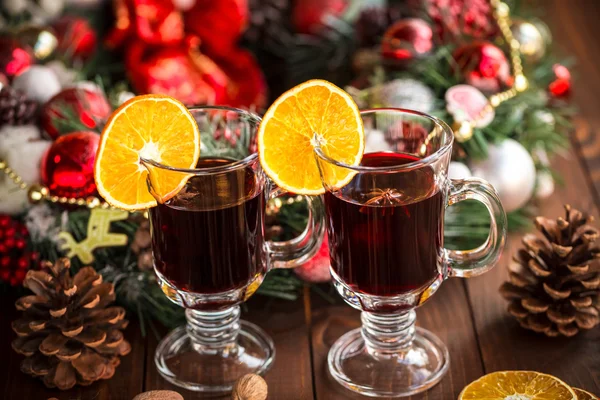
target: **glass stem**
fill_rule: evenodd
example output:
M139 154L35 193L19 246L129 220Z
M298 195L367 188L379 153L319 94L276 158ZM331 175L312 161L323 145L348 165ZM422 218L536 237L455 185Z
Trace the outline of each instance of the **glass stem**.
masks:
M395 314L386 314L367 312L362 312L361 316L362 324L362 333L368 353L375 358L384 357L388 357L402 352L410 348L415 335L416 312L411 310Z
M201 311L190 309L186 309L187 326L187 332L191 338L196 351L207 354L235 355L237 351L236 341L240 328L240 306L234 306L224 310L213 312Z

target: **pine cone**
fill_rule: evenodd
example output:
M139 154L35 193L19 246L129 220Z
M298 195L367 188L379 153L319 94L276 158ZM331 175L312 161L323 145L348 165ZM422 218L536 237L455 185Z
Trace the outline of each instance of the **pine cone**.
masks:
M573 336L581 330L590 329L599 323L600 268L594 261L600 257L600 249L595 243L599 235L598 229L589 225L594 219L565 204L566 217L555 220L539 217L535 219L536 228L543 233L544 239L533 235L526 235L523 239L524 248L519 250L509 268L510 282L505 282L500 289L501 294L510 302L508 311L517 318L523 327L538 332L542 332L549 336Z
M0 127L6 124L11 125L24 125L30 123L36 119L37 115L37 104L35 101L27 99L23 93L5 86L0 91Z
M291 8L291 4L290 0L250 0L249 4L250 12L250 22L245 37L250 44L258 43L264 41L280 40L291 36L291 24L290 20Z
M134 254L138 256L137 265L140 270L149 270L153 268L153 264L151 248L151 238L149 220L142 220L135 234L131 245L131 249Z
M21 370L25 373L42 378L46 386L67 390L76 384L88 385L99 379L109 379L114 375L115 369L120 363L120 357L129 353L132 347L124 339L122 331L127 325L124 308L118 307L106 307L115 300L114 284L110 283L102 283L102 277L91 267L84 267L72 278L69 271L70 263L68 259L64 258L57 261L54 265L47 263L48 271L28 271L23 285L33 291L34 295L25 296L16 301L16 308L24 313L22 317L12 323L12 327L18 336L12 343L13 350L27 357L21 362Z

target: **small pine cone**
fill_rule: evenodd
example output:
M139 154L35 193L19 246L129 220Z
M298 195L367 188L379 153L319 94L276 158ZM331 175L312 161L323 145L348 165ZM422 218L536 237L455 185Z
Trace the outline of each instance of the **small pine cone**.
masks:
M23 125L31 123L36 119L38 106L35 101L27 99L23 93L5 86L0 91L0 127L4 125Z
M98 380L111 378L120 362L120 357L130 353L131 345L124 339L122 331L129 323L125 318L125 310L120 307L108 307L115 299L114 285L110 283L102 283L102 277L91 267L83 267L73 278L69 272L70 264L69 259L63 258L53 264L47 263L48 272L29 270L23 285L35 293L21 298L16 302L16 308L23 312L22 317L12 323L12 328L18 336L12 343L12 349L26 357L21 364L21 370L25 373L42 378L46 386L67 390L76 385L88 385Z
M281 40L290 36L291 28L290 18L292 6L290 0L249 0L250 18L250 22L248 28L245 33L245 37L248 42L260 44L260 42L276 40Z
M549 336L573 336L581 330L591 329L600 323L600 269L596 261L600 256L600 248L595 243L599 236L599 230L590 225L594 218L565 205L566 217L555 220L539 217L535 219L536 228L543 234L543 238L527 234L522 241L524 247L518 251L509 267L509 282L505 282L500 289L501 295L510 302L508 310L524 328L543 333Z

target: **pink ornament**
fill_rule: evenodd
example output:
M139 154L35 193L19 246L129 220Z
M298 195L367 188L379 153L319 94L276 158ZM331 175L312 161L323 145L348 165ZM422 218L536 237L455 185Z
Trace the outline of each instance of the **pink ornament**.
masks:
M331 281L331 276L329 271L330 265L329 250L328 241L326 235L319 250L314 257L302 265L294 269L294 271L302 280L313 283L319 283Z
M492 43L483 41L477 41L459 47L454 51L453 56L466 83L478 89L487 94L491 94L496 93L508 87L512 86L513 78L511 75L509 62L501 49Z

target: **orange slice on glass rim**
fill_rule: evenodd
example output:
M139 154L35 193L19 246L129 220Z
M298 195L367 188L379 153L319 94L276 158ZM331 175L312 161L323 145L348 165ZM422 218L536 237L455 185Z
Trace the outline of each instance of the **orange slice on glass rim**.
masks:
M168 96L153 94L134 97L120 106L110 117L102 133L94 167L95 182L100 195L112 206L131 211L154 207L158 203L149 191L147 181L148 171L141 162L141 158L148 159L176 168L195 168L200 155L200 133L196 122L189 110L182 103ZM153 193L163 202L174 196L186 184L186 175L174 173L158 168L153 168Z
M503 371L488 374L471 383L465 387L459 396L458 400L497 400L518 399L541 400L577 400L577 396L571 387L564 382L554 376L532 371Z
M261 164L266 173L278 186L293 193L315 195L324 193L314 152L314 138L316 134L320 146L324 154L335 160L351 165L359 165L364 151L364 128L358 107L349 94L333 84L323 80L310 80L295 87L281 95L265 113L258 132L258 151ZM351 171L340 167L328 170L328 185L340 187L348 183L354 175Z
M598 400L598 397L584 390L576 388L573 388L574 391L577 395L577 399L580 400Z

